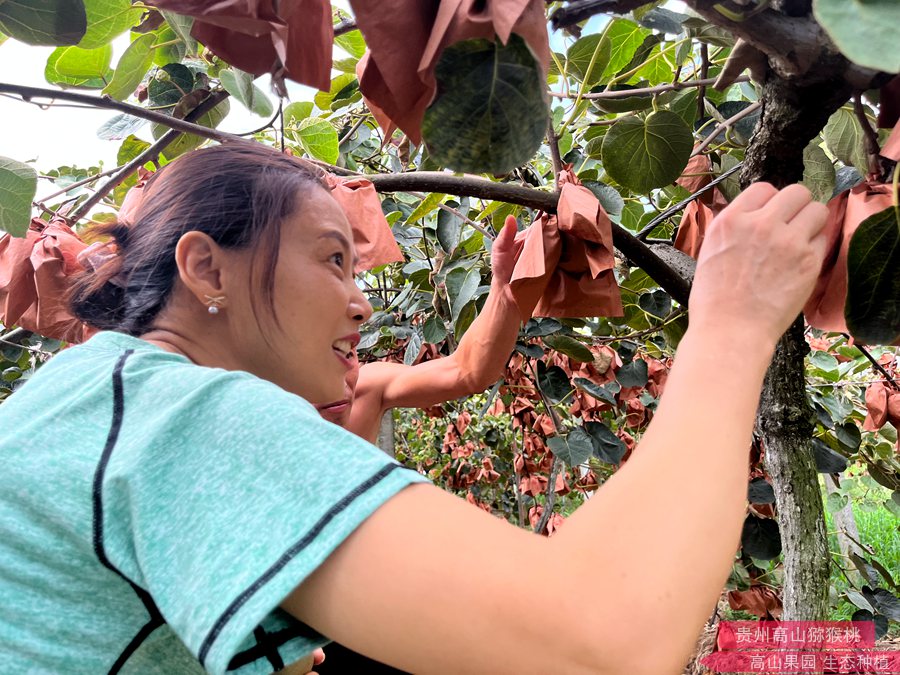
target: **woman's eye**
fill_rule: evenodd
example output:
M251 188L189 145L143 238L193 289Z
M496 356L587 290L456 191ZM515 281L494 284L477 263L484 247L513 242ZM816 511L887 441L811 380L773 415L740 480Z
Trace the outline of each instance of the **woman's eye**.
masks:
M339 268L343 269L344 265L344 257L343 253L336 253L331 256L330 260L336 264Z

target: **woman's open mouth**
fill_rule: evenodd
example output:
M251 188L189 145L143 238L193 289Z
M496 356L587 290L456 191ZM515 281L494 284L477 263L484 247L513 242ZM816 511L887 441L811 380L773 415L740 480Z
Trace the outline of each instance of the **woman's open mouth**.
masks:
M345 368L349 369L353 367L355 347L359 340L358 333L357 335L346 337L335 341L332 346L332 350L340 361L341 361Z

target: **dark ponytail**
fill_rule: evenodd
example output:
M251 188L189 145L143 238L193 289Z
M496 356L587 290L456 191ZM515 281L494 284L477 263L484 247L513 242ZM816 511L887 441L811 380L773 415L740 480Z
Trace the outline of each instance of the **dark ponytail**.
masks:
M260 255L254 256L251 271L252 279L261 279L261 290L271 309L282 221L300 207L304 192L317 186L327 190L322 171L304 161L252 142L232 142L191 152L167 165L148 180L131 224L100 225L91 230L91 236L109 237L119 253L76 279L70 295L72 312L84 322L97 328L139 335L146 332L170 298L177 276L175 248L182 235L190 231L204 232L223 248L254 248Z

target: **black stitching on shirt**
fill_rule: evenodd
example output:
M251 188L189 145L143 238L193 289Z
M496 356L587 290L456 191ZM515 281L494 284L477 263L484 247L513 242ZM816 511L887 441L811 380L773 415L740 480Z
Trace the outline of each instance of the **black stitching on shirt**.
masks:
M306 548L332 520L358 498L396 469L406 468L401 465L392 463L385 466L351 491L331 507L305 535L285 552L280 558L232 602L214 624L201 645L198 656L201 664L205 667L205 660L214 642L227 623L244 604L294 558Z

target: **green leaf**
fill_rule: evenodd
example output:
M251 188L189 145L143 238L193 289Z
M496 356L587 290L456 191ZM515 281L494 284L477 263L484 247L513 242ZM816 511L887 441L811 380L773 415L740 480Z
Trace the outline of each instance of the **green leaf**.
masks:
M900 339L900 238L900 213L894 206L890 207L865 219L854 233L850 242L847 259L848 273L848 284L845 315L850 332L855 338L868 344L890 345Z
M18 237L24 237L30 224L32 202L35 196L37 188L37 172L27 164L5 157L0 157L0 229Z
M648 367L647 362L642 359L638 358L622 366L616 374L616 378L622 387L641 387L647 384L648 380Z
M183 60L187 53L187 48L183 40L175 31L170 24L166 23L157 30L153 31L157 38L157 44L161 45L154 50L154 64L161 67L173 63L179 63Z
M329 92L317 92L314 98L316 106L325 111L331 110L335 101L343 91L345 98L350 95L348 88L353 88L358 91L358 82L355 73L347 73L336 76L331 82L331 86Z
M741 543L745 553L758 560L771 560L777 557L781 552L782 547L778 525L774 520L758 518L752 515L747 515L742 530Z
M117 164L121 166L131 161L151 146L147 141L140 139L133 135L129 135L121 144L117 153Z
M308 154L322 161L333 164L337 161L339 153L337 132L332 124L326 120L310 117L301 121L298 129L294 136Z
M864 133L854 112L849 107L842 107L831 115L823 131L823 135L826 145L831 153L846 165L856 167L864 176L868 171L868 162L864 144Z
M548 439L548 445L551 451L568 466L577 466L586 462L593 452L592 438L580 427L575 427L565 436L555 436Z
M551 402L555 404L561 402L569 397L574 390L568 376L564 370L557 366L547 367L543 361L537 361L537 368L538 384L541 391L547 398Z
M194 75L186 66L177 63L165 64L148 83L148 96L151 107L168 107L176 105L182 98L194 89Z
M856 63L880 71L893 73L900 72L900 44L897 40L897 27L900 23L900 4L893 0L813 0L814 16L846 57Z
M412 366L421 349L423 342L423 335L417 330L413 330L408 340L404 354L404 365Z
M679 177L688 162L693 144L691 130L678 115L669 111L655 111L644 120L634 117L622 118L611 127L604 138L602 146L602 156L604 167L610 176L620 184L641 194L647 194L650 190L670 184Z
M835 168L824 151L818 144L818 139L814 139L804 150L803 154L804 170L802 184L809 189L815 200L824 203L831 199L835 184Z
M557 334L543 337L542 340L547 346L579 362L593 362L594 355L587 346L575 339L565 335Z
M222 85L230 94L249 110L263 117L268 117L272 115L274 109L271 102L265 95L253 82L255 76L251 74L236 68L230 68L219 71L219 78Z
M7 0L0 3L0 31L21 42L32 45L75 45L84 37L87 27L87 16L83 0Z
M136 38L129 46L123 54L118 63L111 82L103 89L102 94L108 95L117 100L123 101L131 95L143 79L153 62L153 48L156 38L154 34L145 34Z
M438 344L444 340L447 335L447 331L443 321L439 316L435 314L429 317L426 321L423 327L424 340L430 344Z
M334 38L334 42L342 49L357 60L361 58L365 52L366 48L366 44L360 31L354 30Z
M83 49L79 47L62 47L59 55L55 62L56 72L63 77L77 79L81 78L88 79L106 79L112 75L110 64L113 50L109 44L96 49Z
M123 113L113 116L97 129L97 137L103 140L119 140L124 139L142 127L148 122L144 119Z
M480 274L476 268L466 270L462 268L456 268L447 274L446 281L446 287L451 306L451 319L455 323L459 317L462 310L473 298L481 282Z
M446 196L444 193L429 193L416 207L405 220L408 223L415 223L434 211Z
M816 466L818 472L831 474L844 472L847 469L848 463L845 457L831 449L825 442L818 438L812 438L812 449Z
M178 14L174 12L161 10L161 13L169 26L174 33L185 45L185 54L196 55L198 42L191 35L194 18Z
M617 405L614 393L604 386L598 385L585 378L578 377L574 379L574 384L588 394L613 406Z
M767 504L775 502L775 496L774 491L770 483L764 477L760 477L752 479L748 486L748 501L755 504Z
M607 64L603 72L604 79L616 73L628 64L650 31L627 19L618 18L614 20L604 31L604 40L610 44L610 50Z
M309 117L312 113L314 103L304 101L302 102L295 102L290 104L283 108L283 114L286 126L294 126L298 127L301 121Z
M598 181L584 181L582 184L592 192L608 215L616 217L621 215L625 204L624 200L619 192L613 187Z
M663 319L671 312L672 306L672 301L670 296L663 290L656 290L651 292L640 294L638 302L642 310L651 315L657 318Z
M45 79L50 83L65 88L71 87L100 89L104 87L112 76L113 72L108 67L102 74L106 78L96 75L92 77L65 75L58 70L58 63L66 57L68 50L75 50L66 61L66 68L84 68L91 59L90 55L86 55L78 47L58 47L49 55L44 71Z
M620 463L627 449L623 441L604 424L600 422L585 422L584 426L592 439L593 451L594 456L606 463L616 465Z
M831 513L835 513L843 509L847 505L849 500L847 495L839 492L829 493L826 499L826 508Z
M543 73L529 48L520 36L513 34L506 46L482 39L467 40L452 45L444 50L434 71L439 93L425 113L422 132L432 159L442 165L456 170L477 173L506 173L531 159L541 145L547 127L548 109Z
M452 254L459 244L463 222L463 218L449 211L442 209L437 213L437 228L436 233L438 241L442 249L448 254ZM455 202L451 202L450 206L457 206Z
M601 82L603 74L609 64L612 46L609 40L603 40L602 34L591 34L578 39L569 49L567 53L568 71L578 80L583 82L589 88Z
M180 134L163 152L165 159L170 160L198 147L204 143L206 139L193 134ZM193 123L215 129L227 115L230 110L230 101L226 99L196 119ZM169 130L164 125L153 124L151 128L154 139L158 139Z
M143 9L132 6L131 0L84 0L84 5L87 15L87 31L77 46L87 49L97 48L108 44L116 37L137 24L143 13Z

